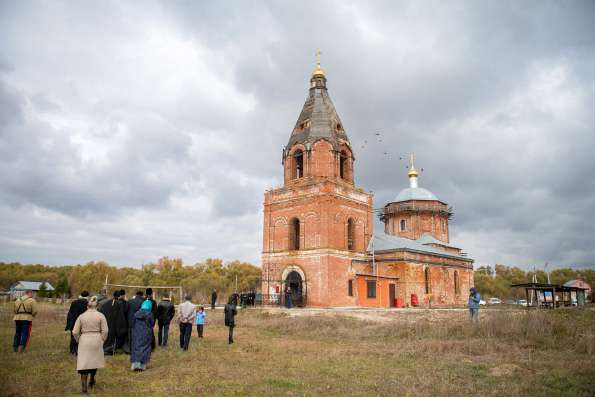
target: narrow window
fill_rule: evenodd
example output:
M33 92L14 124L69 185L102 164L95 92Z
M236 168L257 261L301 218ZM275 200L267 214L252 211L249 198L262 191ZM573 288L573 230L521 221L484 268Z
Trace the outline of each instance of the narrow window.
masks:
M354 250L355 248L355 225L353 219L350 218L347 223L347 249L350 250Z
M340 157L340 177L343 179L347 179L347 164L348 158L345 152L341 152Z
M300 248L300 223L299 219L295 218L293 218L290 223L289 238L289 249L292 250L299 250Z
M353 280L348 280L348 296L353 296Z
M407 220L404 219L400 220L400 231L406 231L406 221Z
M376 282L373 280L368 280L367 283L367 298L376 298Z
M294 153L294 165L295 163L294 170L294 179L298 179L303 177L303 153L300 149Z
M426 294L430 294L431 292L431 284L430 271L429 267L427 267L424 272L425 280L425 292Z
M460 288L459 275L458 271L455 270L454 275L454 284L455 294L458 295L460 294Z

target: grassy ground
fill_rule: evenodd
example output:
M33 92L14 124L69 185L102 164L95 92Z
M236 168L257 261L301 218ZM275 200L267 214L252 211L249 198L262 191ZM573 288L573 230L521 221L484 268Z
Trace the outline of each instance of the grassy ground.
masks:
M91 394L96 396L239 395L335 396L364 395L444 396L475 395L480 396L547 395L595 396L595 311L588 309L582 310L532 311L482 310L479 326L470 326L465 311L420 311L383 313L359 311L352 316L347 313L308 313L293 311L297 316L254 309L239 313L235 345L227 346L221 311L209 313L204 340L198 341L195 329L188 353L177 349L178 331L174 326L169 347L154 352L148 370L142 373L132 373L127 355L106 357L106 367L98 372L98 384ZM69 335L63 331L65 311L56 306L46 305L34 323L30 351L24 354L12 353L11 346L14 329L8 306L0 309L0 396L67 396L80 394L80 379L75 371L76 359L68 354Z

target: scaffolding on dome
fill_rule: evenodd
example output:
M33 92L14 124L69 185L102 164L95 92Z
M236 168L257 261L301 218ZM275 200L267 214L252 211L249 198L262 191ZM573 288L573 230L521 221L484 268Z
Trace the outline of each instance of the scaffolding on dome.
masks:
M385 221L388 217L389 214L405 212L411 212L415 213L426 212L437 213L441 215L445 215L450 220L454 213L452 207L448 207L444 205L429 204L421 203L388 203L385 207L374 210L381 221Z

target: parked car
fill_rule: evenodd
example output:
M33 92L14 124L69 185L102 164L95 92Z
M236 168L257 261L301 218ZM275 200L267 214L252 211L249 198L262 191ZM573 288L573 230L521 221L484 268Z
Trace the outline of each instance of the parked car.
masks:
M479 302L479 305L486 305L486 300L485 302L482 298Z
M523 306L527 306L527 301L525 299L521 299L517 301L517 304Z
M500 299L496 297L493 297L489 299L487 303L491 305L497 304L501 304L502 303Z
M516 300L511 299L507 299L505 303L509 305L514 305L518 304Z

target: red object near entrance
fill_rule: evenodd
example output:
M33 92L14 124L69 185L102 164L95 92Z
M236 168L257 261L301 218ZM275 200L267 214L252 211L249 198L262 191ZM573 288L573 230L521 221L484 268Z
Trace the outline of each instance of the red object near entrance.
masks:
M398 308L403 308L404 306L403 298L396 298L395 301L395 306Z
M411 305L415 307L419 306L419 303L417 295L414 293L412 293L411 296Z

